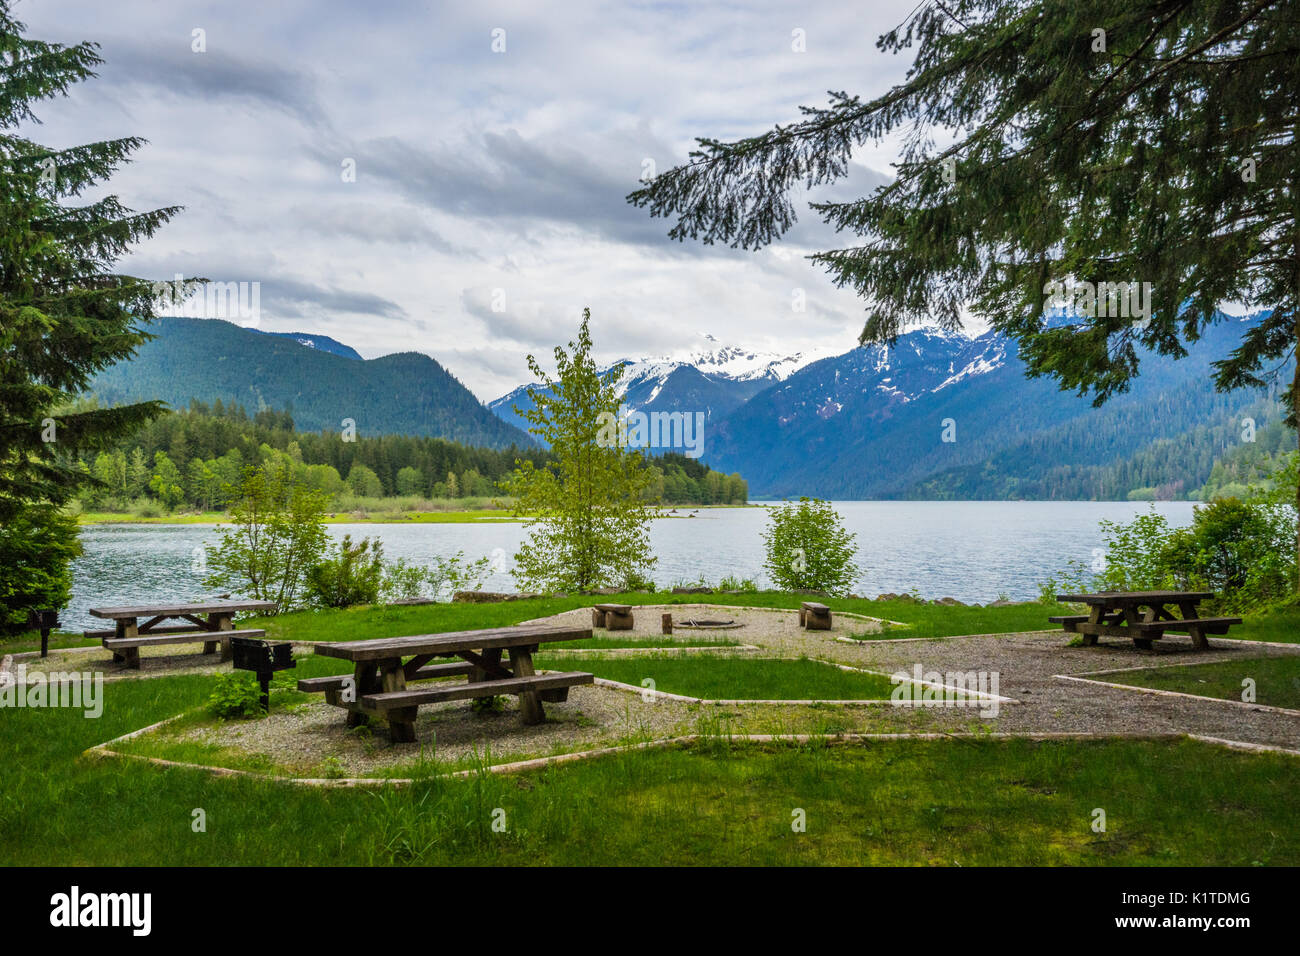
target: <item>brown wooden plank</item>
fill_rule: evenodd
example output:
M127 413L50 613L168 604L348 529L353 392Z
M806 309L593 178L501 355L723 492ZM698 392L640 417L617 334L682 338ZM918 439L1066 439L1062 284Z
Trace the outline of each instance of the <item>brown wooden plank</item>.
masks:
M532 693L543 690L587 684L594 682L593 674L580 672L557 673L516 677L506 680L460 683L424 688L409 688L399 693L377 693L360 698L363 708L379 712L396 707L418 706L422 704L498 695Z
M1059 594L1055 596L1059 603L1077 603L1092 604L1131 601L1156 601L1162 603L1175 603L1182 600L1204 601L1215 597L1215 592L1146 591L1135 592L1104 592L1073 594Z
M1182 631L1195 627L1202 627L1208 630L1221 628L1220 633L1226 633L1230 626L1243 624L1243 619L1234 617L1204 618L1194 617L1193 618L1160 620L1138 623L1132 626L1139 630L1153 630L1151 629Z
M456 662L421 667L406 675L407 684L417 682L457 676L466 676L472 669L472 665L465 662ZM330 690L341 690L345 681L354 679L354 675L337 675L333 676L301 679L297 682L297 689L304 692L322 692Z
M487 679L483 675L488 675L496 679L506 679L516 676L499 663L500 657L500 649L491 649L482 655L466 650L460 652L461 656L472 665L471 680L478 680Z
M433 659L435 655L429 654L422 654L413 657L403 665L403 672L409 680L414 673L427 664Z
M92 608L87 612L94 616L107 619L137 618L154 616L177 617L190 614L199 615L211 613L234 613L244 611L274 610L277 606L274 602L264 601L216 601L214 602L186 602L182 603Z
M206 632L208 628L201 628L188 625L181 626L152 628L147 634L152 635L161 635L185 633L201 633ZM99 639L116 636L117 632L116 628L86 630L82 632L84 637L91 639Z
M226 639L232 637L265 638L266 631L261 629L247 629L237 631L211 632L189 631L167 634L155 632L147 634L125 635L121 637L105 637L101 644L106 648L112 650L130 647L204 642L215 637Z
M351 661L377 660L423 654L458 654L464 651L479 651L491 648L508 648L514 646L530 646L542 643L587 639L592 636L591 627L551 626L517 626L510 627L395 638L386 638L352 642L320 643L315 645L316 653Z

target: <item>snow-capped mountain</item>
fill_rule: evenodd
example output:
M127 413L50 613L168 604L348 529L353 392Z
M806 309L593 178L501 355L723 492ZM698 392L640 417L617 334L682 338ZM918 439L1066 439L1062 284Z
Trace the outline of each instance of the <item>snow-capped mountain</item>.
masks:
M1146 354L1132 388L1097 410L1088 397L1061 391L1052 378L1028 379L1015 342L993 331L972 337L919 329L901 335L893 346L871 345L811 364L758 394L705 432L702 460L717 469L744 474L754 495L815 495L834 498L903 497L1055 497L1060 487L1075 495L1098 475L1093 496L1113 494L1100 477L1106 468L1172 439L1178 445L1153 454L1149 473L1121 488L1171 481L1190 468L1177 454L1189 430L1228 423L1238 408L1258 399L1244 392L1225 395L1214 390L1211 362L1234 348L1241 332L1228 323L1213 326L1182 360Z
M814 361L837 354L835 349L827 347L790 354L747 349L737 346L720 344L714 335L702 334L704 344L681 355L636 360L624 359L621 364L625 367L622 381L625 385L651 379L662 380L682 366L689 366L704 374L737 381L761 381L769 383L785 380L790 375Z
M679 411L704 413L707 421L715 420L739 407L763 389L783 381L811 363L835 354L835 349L825 348L786 355L720 344L712 335L705 334L701 345L678 354L644 359L622 359L601 371L618 373L618 389L629 409L636 411ZM532 406L531 386L523 386L489 403L488 407L505 421L526 429L526 422L512 410L517 406L522 410Z
M1192 488L1202 482L1227 433L1189 442L1192 432L1227 428L1257 396L1244 392L1221 394L1214 388L1212 363L1240 343L1239 322L1212 325L1181 361L1146 353L1132 388L1097 410L1088 397L1061 391L1053 378L1028 379L1015 341L993 331L973 336L918 328L900 335L894 344L857 347L838 354L807 353L787 357L715 345L680 357L619 362L626 403L633 409L706 413L701 460L718 470L743 474L754 497L809 495L831 498L988 498L1123 497L1132 488L1181 482ZM522 388L488 406L508 422L509 404L529 401ZM1271 406L1258 414L1277 417Z

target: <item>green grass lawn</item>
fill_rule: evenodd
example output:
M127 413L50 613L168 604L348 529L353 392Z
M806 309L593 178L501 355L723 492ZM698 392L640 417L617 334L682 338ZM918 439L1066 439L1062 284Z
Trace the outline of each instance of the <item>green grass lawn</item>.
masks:
M12 710L0 718L0 750L6 757L0 780L0 863L7 865L350 865L825 864L1300 865L1299 799L1292 757L1227 751L1194 742L909 741L837 746L731 746L719 741L684 750L636 752L515 777L480 775L464 781L430 780L400 791L319 790L78 756L86 747L197 705L211 686L208 676L186 676L107 683L104 715L95 721L68 710ZM1091 831L1092 813L1099 806L1107 812L1107 832ZM491 829L493 809L505 809L507 830L499 834ZM791 831L792 812L805 811L807 832ZM206 812L207 832L192 830L195 808Z
M602 602L638 605L714 604L731 606L797 609L806 596L779 592L762 592L745 594L656 594L634 593L598 597L587 595L541 598L486 604L459 603L301 612L250 621L249 626L266 628L271 639L338 641L504 626ZM1049 615L1065 613L1060 607L1035 604L996 608L953 607L831 598L824 601L834 609L901 622L907 626L889 629L888 637L928 637L1054 629L1046 620Z
M1244 623L1230 628L1227 638L1287 643L1300 643L1300 604L1256 614L1242 615Z
M328 524L375 523L466 523L516 520L509 510L500 508L456 511L413 511L391 510L337 513L326 516L323 521ZM224 512L178 513L145 517L130 513L108 512L85 512L78 515L78 523L83 525L100 524L215 524L229 521L229 515Z
M640 687L647 678L653 680L655 689L669 693L708 699L769 699L773 700L838 699L870 700L889 699L893 687L889 677L845 670L818 661L741 658L640 656L631 658L584 658L579 668L601 677ZM538 658L541 666L553 669L570 669L578 666L570 660Z
M1242 700L1243 680L1249 678L1255 681L1255 702L1264 705L1300 710L1300 657L1272 657L1247 660L1164 667L1099 676L1099 680L1238 701Z
M779 592L760 592L747 594L653 594L635 593L607 596L550 597L489 604L445 604L296 612L272 618L245 619L247 626L265 628L273 640L340 641L504 626L590 605L597 601L633 604L709 604L796 609L806 596ZM863 634L864 639L917 638L1054 630L1058 627L1047 623L1047 617L1070 612L1066 607L1033 603L996 608L954 607L898 601L882 602L866 600L827 598L822 600L834 609L902 623L876 635ZM1283 642L1300 642L1300 606L1266 614L1248 616L1244 625L1231 629L1230 637ZM38 636L28 633L0 643L0 653L14 653L38 648ZM51 647L77 646L89 643L76 634L52 634Z
M797 608L806 596L779 592L760 592L740 595L716 594L685 595L633 593L609 596L550 597L489 604L445 604L296 612L272 618L244 619L247 626L265 628L273 640L340 641L504 626L590 605L596 602L675 605L704 603L744 607ZM898 601L882 602L866 600L827 598L822 600L834 609L902 623L876 635L862 634L865 639L916 638L1005 633L1058 629L1047 622L1047 617L1070 612L1062 606L1035 603L996 608L954 607ZM1247 617L1244 625L1232 628L1229 637L1293 643L1300 641L1300 606ZM15 653L39 648L38 636L29 632L0 643L0 653ZM59 633L51 636L52 648L98 643L84 641L79 634Z

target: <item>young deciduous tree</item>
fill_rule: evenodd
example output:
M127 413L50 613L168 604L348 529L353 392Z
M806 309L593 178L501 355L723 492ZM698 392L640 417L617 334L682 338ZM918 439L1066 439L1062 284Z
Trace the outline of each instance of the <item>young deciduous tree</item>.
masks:
M1100 403L1129 387L1143 350L1179 359L1209 324L1227 320L1218 307L1229 301L1272 312L1244 329L1240 346L1217 363L1218 387L1262 386L1294 359L1300 336L1300 143L1300 20L1289 0L945 0L922 3L905 22L879 39L878 48L895 53L915 47L915 59L904 83L869 101L838 91L825 108L804 108L801 121L731 143L702 138L686 164L670 169L628 197L653 215L677 218L668 235L753 249L775 240L796 221L792 193L840 179L849 172L854 148L897 135L904 146L895 181L856 201L812 203L811 209L861 242L812 255L840 286L849 286L870 302L862 342L892 342L909 323L931 321L955 331L966 308L1018 342L1030 376L1048 375ZM1047 288L1053 281L1151 283L1150 315L1140 322L1116 308L1068 316L1065 323L1045 321ZM1292 426L1300 419L1300 367L1287 395Z
M860 573L855 561L856 552L855 537L843 527L842 519L829 502L805 497L772 509L763 536L765 547L765 567L778 589L794 591L805 590L840 595L849 592Z
M324 524L325 495L291 479L288 469L271 463L258 468L246 467L236 499L230 505L231 526L220 528L218 545L205 547L207 566L212 570L205 583L209 586L221 588L230 587L251 598L276 602L281 613L301 605L308 573L326 554L328 539Z
M630 587L643 582L654 562L648 538L649 511L644 494L653 477L642 456L624 443L604 440L619 409L615 376L600 373L591 355L590 310L585 308L577 340L554 350L558 377L552 378L530 354L527 362L539 385L532 393L534 407L516 411L528 420L531 432L548 444L556 459L539 467L530 460L516 460L516 470L506 483L507 493L515 497L514 513L527 521L528 537L515 557L514 575L522 588L546 591L590 590L602 586Z

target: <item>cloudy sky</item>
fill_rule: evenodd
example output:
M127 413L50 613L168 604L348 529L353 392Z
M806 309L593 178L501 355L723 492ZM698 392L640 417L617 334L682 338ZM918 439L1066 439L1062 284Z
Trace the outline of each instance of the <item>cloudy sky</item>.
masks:
M779 245L756 254L667 240L667 224L624 202L650 162L660 171L684 160L697 135L731 139L797 119L799 104L823 104L830 89L875 96L902 78L908 63L874 48L877 36L907 17L917 0L874 2L850 13L843 3L490 2L447 3L338 0L18 0L13 11L35 37L63 42L98 41L106 61L97 78L38 108L43 125L24 132L50 147L137 134L150 142L109 185L133 209L179 204L186 210L123 264L124 271L160 280L182 274L261 283L261 329L326 333L370 356L421 350L442 362L485 401L529 379L523 357L571 338L583 306L591 306L596 346L603 360L671 354L700 346L705 332L728 344L781 352L854 346L864 308L802 257L841 242L805 209L799 226ZM894 150L888 145L862 151L853 175L835 194L862 194L889 175ZM792 313L792 291L806 290L807 312ZM805 51L793 50L795 30L803 31ZM346 162L355 162L355 182L344 181Z

